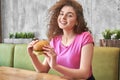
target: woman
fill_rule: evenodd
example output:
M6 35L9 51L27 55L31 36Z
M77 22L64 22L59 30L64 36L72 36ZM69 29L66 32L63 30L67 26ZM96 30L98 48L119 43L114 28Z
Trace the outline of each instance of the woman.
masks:
M92 73L92 65L93 49L94 45L93 44L93 39L87 27L84 19L82 6L76 1L74 0L61 0L59 1L49 9L50 18L48 32L48 38L50 41L50 45L47 45L43 47L44 51L45 59L42 64L35 55L33 53L33 45L38 41L32 41L28 46L28 51L31 58L36 71L41 72L48 72L50 68L51 68L59 72L64 75L64 78L66 78L70 80L95 80Z

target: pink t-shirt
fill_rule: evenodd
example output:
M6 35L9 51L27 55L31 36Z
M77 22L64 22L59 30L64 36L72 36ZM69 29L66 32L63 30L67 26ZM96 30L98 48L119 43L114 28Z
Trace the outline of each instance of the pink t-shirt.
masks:
M54 48L57 55L57 64L67 67L77 69L80 67L81 52L82 45L83 46L89 43L93 43L93 38L89 32L83 32L83 33L76 35L76 36L73 41L69 46L64 46L61 42L62 38L61 34L60 36L57 36L51 40L50 45Z

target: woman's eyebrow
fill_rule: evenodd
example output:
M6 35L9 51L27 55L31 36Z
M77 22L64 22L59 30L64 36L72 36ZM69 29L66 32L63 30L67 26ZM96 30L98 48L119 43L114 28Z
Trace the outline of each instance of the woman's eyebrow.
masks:
M74 12L67 12L67 14L71 14L74 15ZM64 13L62 12L65 12L61 10L60 12Z

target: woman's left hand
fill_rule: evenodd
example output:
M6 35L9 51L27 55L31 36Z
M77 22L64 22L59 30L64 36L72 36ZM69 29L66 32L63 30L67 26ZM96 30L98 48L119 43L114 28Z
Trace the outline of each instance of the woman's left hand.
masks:
M54 48L53 48L49 45L47 45L43 47L43 50L45 51L43 51L47 60L48 63L51 68L54 68L56 65L56 56L57 56L54 50Z

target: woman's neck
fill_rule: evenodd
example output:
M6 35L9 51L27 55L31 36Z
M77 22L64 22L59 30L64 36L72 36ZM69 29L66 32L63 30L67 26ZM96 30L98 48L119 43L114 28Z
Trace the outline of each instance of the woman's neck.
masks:
M63 36L62 37L62 44L66 46L70 45L74 39L76 35L75 33L68 31L69 32L64 32Z

